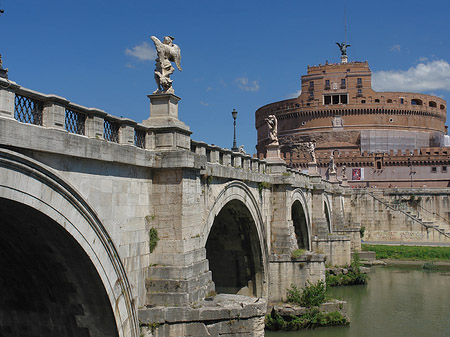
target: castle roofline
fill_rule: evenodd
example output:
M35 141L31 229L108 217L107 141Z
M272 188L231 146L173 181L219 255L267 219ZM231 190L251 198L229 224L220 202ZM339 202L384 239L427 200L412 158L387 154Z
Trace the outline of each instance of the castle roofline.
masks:
M308 71L320 70L334 68L338 68L342 67L343 68L355 66L367 66L368 68L368 62L366 61L351 61L353 62L343 63L330 63L326 62L325 64L314 65L312 66L308 65L307 67Z

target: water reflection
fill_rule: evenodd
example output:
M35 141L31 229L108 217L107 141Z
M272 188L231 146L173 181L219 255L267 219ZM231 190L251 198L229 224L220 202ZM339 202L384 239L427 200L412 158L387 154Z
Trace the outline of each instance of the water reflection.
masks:
M348 301L348 313L352 322L348 327L336 327L294 332L266 332L266 336L279 337L285 336L336 337L381 337L421 336L446 337L450 336L450 270L429 272L409 267L372 267L369 284L365 286L339 287L332 288L331 292L333 297Z

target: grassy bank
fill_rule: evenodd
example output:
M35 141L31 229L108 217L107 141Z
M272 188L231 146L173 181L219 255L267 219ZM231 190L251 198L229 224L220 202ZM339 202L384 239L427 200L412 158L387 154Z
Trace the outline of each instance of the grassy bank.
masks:
M378 259L409 260L414 261L450 261L450 247L439 247L417 246L408 246L374 245L362 244L362 250L369 251L375 251L377 260Z

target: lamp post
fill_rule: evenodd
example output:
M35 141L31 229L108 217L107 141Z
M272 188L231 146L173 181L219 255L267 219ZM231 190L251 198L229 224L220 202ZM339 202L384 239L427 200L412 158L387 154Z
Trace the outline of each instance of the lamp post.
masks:
M237 112L234 108L232 112L231 112L234 122L234 131L233 146L231 150L234 152L236 152L240 149L237 148L236 141L236 124Z

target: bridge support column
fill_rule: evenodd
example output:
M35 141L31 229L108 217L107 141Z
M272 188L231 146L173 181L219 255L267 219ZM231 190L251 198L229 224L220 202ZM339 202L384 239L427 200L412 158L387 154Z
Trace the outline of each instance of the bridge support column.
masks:
M147 305L180 307L189 305L204 298L209 293L214 290L214 286L206 255L206 249L200 244L199 222L202 217L200 208L196 206L196 201L201 192L199 176L196 172L184 170L179 168L156 170L153 176L152 202L154 209L154 213L146 219L148 230L152 228L156 231L159 240L154 250L150 255L150 266L148 272L148 277L146 281L147 297Z
M272 189L272 205L271 238L271 254L286 255L290 258L291 252L297 248L293 226L290 213L291 209L287 202L287 185L274 185Z

